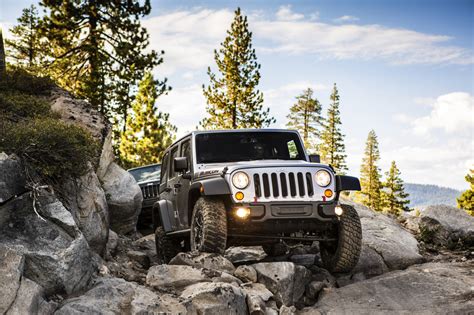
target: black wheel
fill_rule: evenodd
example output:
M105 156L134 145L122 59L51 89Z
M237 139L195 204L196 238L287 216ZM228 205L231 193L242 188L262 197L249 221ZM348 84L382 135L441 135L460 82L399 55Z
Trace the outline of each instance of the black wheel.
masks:
M164 230L162 227L158 227L155 231L155 241L158 260L158 264L166 264L181 251L181 243L179 239L175 239L166 235Z
M208 252L222 254L224 253L226 247L227 233L227 223L226 210L223 201L217 198L204 197L200 197L194 207L193 215L192 217L190 239L191 250L196 250L202 252Z
M321 259L323 264L326 269L332 272L350 272L357 264L361 250L362 236L361 222L356 210L352 207L348 205L341 205L343 212L337 227L337 241L329 242L320 242Z
M261 245L264 251L268 256L273 257L277 256L281 256L285 255L287 251L287 247L286 244L280 242L278 243Z

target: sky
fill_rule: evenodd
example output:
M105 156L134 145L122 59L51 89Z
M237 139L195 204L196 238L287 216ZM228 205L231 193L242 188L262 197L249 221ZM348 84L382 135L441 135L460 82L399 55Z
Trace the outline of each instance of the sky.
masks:
M210 82L206 73L208 66L215 70L213 52L224 39L233 17L233 11L238 7L247 15L262 76L259 87L264 94L264 105L277 120L271 127L284 129L289 109L303 89L311 87L326 112L332 87L336 82L340 95L340 109L350 175L358 175L368 132L373 128L378 137L381 156L380 167L383 173L387 171L392 160L396 161L406 182L438 185L460 189L469 188L464 177L474 165L474 1L456 0L426 0L298 1L200 1L152 0L152 12L142 22L150 34L150 48L165 51L164 62L153 71L157 79L167 78L172 91L157 100L158 110L170 113L170 121L178 127L178 137L195 129L201 119L205 117L206 102L202 94L202 85ZM24 0L1 0L0 5L0 23L8 38L8 28L12 26L23 8L38 1Z

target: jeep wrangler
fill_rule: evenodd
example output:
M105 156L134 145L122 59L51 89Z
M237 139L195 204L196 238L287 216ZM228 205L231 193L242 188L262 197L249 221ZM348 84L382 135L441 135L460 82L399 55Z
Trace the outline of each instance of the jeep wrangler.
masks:
M321 164L317 155L307 155L298 132L289 130L250 130L195 131L177 141L165 151L162 162L159 200L154 204L152 212L158 258L165 264L178 253L189 249L223 254L228 245L262 245L267 255L281 255L282 242L310 244L318 240L323 266L333 272L348 272L357 264L360 252L362 236L360 218L353 207L339 204L339 193L348 190L360 190L359 180L355 177L336 175L330 165Z

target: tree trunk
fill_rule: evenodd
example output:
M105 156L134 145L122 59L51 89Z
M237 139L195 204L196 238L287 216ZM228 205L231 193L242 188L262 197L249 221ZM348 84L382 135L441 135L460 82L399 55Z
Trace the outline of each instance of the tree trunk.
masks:
M3 40L2 30L0 28L0 79L2 79L5 77L6 73L6 58Z

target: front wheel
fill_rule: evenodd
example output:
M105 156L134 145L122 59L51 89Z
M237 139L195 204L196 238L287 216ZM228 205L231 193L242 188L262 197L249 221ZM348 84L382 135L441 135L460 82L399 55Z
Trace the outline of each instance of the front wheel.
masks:
M227 233L227 218L225 206L222 200L214 197L200 197L194 207L193 215L192 217L190 238L191 250L196 250L202 252L206 252L222 254L224 253L226 247Z
M324 266L327 270L338 273L349 272L355 267L358 262L361 250L362 236L361 222L356 210L352 206L346 205L341 205L343 212L337 226L337 241L329 242L320 242L321 258Z

